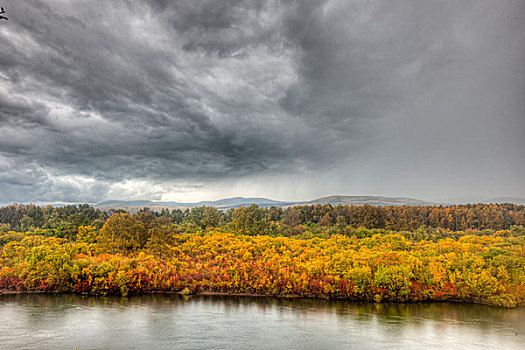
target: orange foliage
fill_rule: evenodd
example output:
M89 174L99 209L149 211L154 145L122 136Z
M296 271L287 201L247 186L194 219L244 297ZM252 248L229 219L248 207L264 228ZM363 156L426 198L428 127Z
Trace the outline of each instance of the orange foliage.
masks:
M176 235L163 243L163 258L154 250L149 250L109 254L113 246L105 243L86 243L92 239L91 228L82 228L83 237L91 237L85 241L71 242L59 238L30 235L6 244L3 248L0 263L0 288L6 289L124 295L154 292L176 292L186 288L194 292L214 292L326 298L342 298L375 301L387 300L394 301L455 300L510 307L515 306L523 296L525 276L525 258L518 254L523 251L523 238L504 238L497 234L488 236L465 236L458 240L444 239L434 242L412 242L397 234L383 234L361 239L339 235L328 238L298 239L283 237L240 235L216 232Z

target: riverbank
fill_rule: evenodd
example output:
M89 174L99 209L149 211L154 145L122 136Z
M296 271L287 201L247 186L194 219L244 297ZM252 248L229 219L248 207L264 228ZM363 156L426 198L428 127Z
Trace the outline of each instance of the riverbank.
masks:
M218 297L231 297L254 298L273 298L291 300L314 300L337 301L359 302L375 304L380 304L392 301L379 302L366 300L355 298L330 298L306 297L298 295L279 295L250 293L228 292L215 292L211 291L187 292L183 290L179 291L152 291L139 294L129 295L125 297L138 297L150 295L179 295L185 297L197 297L201 296ZM525 300L518 301L515 306L510 307L504 306L497 306L481 302L469 301L458 299L444 299L442 300L408 301L400 302L392 302L395 304L434 304L449 303L458 304L481 305L506 309L520 307L525 307ZM73 295L87 297L124 297L121 295L82 294L68 292L17 290L0 290L0 295Z

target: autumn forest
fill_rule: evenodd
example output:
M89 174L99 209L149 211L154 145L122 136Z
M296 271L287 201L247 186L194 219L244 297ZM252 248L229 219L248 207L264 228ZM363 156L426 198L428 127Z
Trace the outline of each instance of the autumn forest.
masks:
M512 308L525 300L525 206L486 204L426 207L331 206L327 205L260 208L255 205L222 211L212 207L155 211L144 209L132 214L122 211L103 211L87 205L57 207L14 204L0 209L0 289L4 292L50 292L101 295L128 295L161 292L256 295L361 300L376 302L460 301Z

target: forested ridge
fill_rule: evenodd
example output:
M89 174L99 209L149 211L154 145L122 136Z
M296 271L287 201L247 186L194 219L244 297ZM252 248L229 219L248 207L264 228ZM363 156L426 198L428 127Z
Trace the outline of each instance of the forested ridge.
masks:
M455 206L419 207L332 206L328 205L260 208L255 205L223 211L210 207L154 212L144 209L133 215L122 211L106 212L86 205L57 207L28 205L11 205L0 209L0 289L4 291L36 291L126 295L151 292L228 293L327 298L343 298L374 301L463 301L510 307L524 301L525 288L525 207L511 204L476 204Z

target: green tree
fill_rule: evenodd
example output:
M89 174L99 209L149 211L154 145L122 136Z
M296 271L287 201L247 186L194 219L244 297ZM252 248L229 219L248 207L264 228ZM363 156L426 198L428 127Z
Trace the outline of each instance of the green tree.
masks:
M163 258L169 250L169 246L168 245L173 243L174 230L173 225L169 219L165 218L156 218L153 223L148 233L149 238L145 247L150 251L158 256L159 260Z
M221 211L214 207L203 207L201 224L203 228L214 227L221 225L222 217Z
M141 245L142 237L147 236L145 227L141 222L127 213L116 213L110 216L100 231L100 233L102 240L112 253L117 252L129 252L134 251L142 247Z
M264 211L260 209L257 205L253 204L248 207L240 207L235 209L232 214L232 225L234 229L237 233L250 235L254 235L261 234L265 233L268 226L268 224L266 220Z

